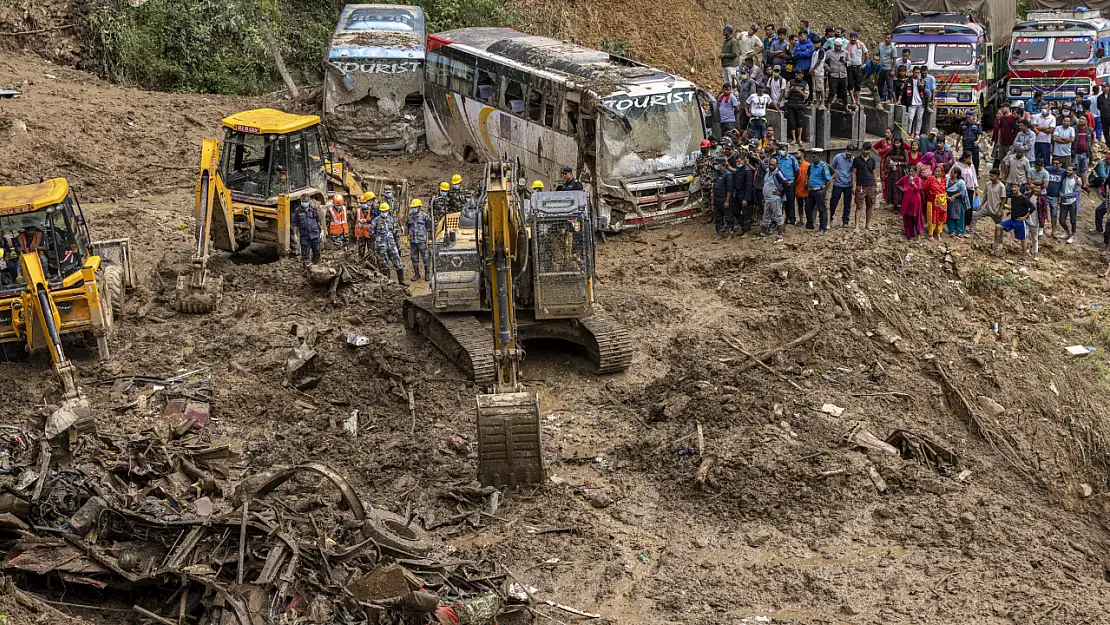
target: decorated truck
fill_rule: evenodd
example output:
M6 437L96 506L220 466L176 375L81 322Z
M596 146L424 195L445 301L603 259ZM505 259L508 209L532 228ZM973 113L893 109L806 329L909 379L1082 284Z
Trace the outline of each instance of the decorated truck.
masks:
M1039 91L1049 101L1072 101L1078 96L1084 97L1098 93L1096 70L1097 63L1110 49L1110 23L1099 10L1062 2L1032 0L1026 20L1017 24L1013 31L1008 75L1007 94L1012 101L1026 101Z
M937 83L934 99L938 126L951 126L963 119L968 110L976 110L988 124L1005 98L1004 88L1007 48L1011 30L1016 20L1015 0L895 0L893 41L901 56L902 50L911 50L911 64L927 66Z

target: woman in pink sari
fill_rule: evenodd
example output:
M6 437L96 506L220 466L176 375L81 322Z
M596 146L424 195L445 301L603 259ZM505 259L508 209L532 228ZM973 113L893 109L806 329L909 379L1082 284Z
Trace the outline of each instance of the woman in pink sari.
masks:
M923 232L922 211L923 206L922 197L923 182L918 176L916 167L909 167L906 175L896 183L902 194L900 214L903 218L905 236L911 240Z

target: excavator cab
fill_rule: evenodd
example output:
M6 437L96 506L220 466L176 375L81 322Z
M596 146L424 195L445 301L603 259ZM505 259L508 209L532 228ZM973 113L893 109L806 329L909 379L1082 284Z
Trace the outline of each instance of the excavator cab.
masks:
M583 191L535 192L531 199L529 227L531 233L532 275L535 319L563 319L584 317L592 313L595 258L594 226L590 218L587 194Z
M79 204L65 179L57 178L37 184L18 187L0 187L0 238L2 245L0 264L0 352L6 355L10 346L18 346L27 352L48 350L61 381L66 398L77 397L72 364L67 358L62 345L63 337L77 334L96 344L101 358L109 358L107 338L117 316L122 312L124 289L132 283L128 240L93 242Z

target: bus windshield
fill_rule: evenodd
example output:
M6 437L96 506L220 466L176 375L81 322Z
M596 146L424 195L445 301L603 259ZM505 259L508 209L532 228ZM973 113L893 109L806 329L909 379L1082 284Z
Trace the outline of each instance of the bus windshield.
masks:
M1033 61L1045 59L1047 53L1049 40L1044 37L1018 37L1014 39L1012 47L1012 59L1020 61Z
M928 59L928 55L929 45L924 43L898 43L896 45L899 50L899 59L903 50L908 50L911 52L910 61L914 66L926 63Z
M974 48L969 44L935 44L933 59L934 64L941 67L958 66L969 66L974 64L975 60Z
M685 166L688 154L695 150L703 135L701 112L695 89L678 89L666 94L647 96L621 96L602 101L611 113L602 117L601 128L601 160L599 167L602 176L611 179L624 179L675 170Z
M1065 61L1070 60L1085 60L1091 58L1092 45L1092 41L1091 37L1057 37L1054 41L1052 56L1053 60Z

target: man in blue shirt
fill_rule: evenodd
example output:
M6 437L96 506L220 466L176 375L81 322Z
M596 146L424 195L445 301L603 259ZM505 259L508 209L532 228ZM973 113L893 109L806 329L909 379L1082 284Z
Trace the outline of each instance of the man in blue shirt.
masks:
M930 74L927 64L922 64L921 69L922 77L925 82L925 89L927 93L931 94L929 106L929 110L935 110L933 103L935 102L937 84L936 83L936 78Z
M1041 113L1044 105L1043 100L1043 92L1036 91L1030 99L1025 102L1024 109L1026 115L1026 119L1030 119L1034 115Z
M792 53L794 60L794 69L802 71L808 76L810 70L812 57L814 50L814 45L810 39L808 32L804 31L799 33L799 41L793 48Z
M852 199L852 165L856 148L855 144L849 144L845 151L834 156L831 162L831 166L834 173L833 186L829 208L830 220L835 220L839 200L843 197L844 201L842 225L846 228L849 224Z
M814 212L818 212L819 220L819 233L823 234L827 229L828 221L828 213L826 201L826 193L829 186L832 182L832 173L827 163L822 160L824 151L820 148L815 148L811 151L812 155L808 178L808 194L806 204L806 229L814 230Z
M778 28L777 38L771 45L771 61L773 65L779 67L782 74L786 74L786 66L792 61L791 52L791 48L788 39L786 28Z
M792 225L796 223L794 203L795 183L800 167L795 157L787 152L785 145L780 143L777 147L777 168L781 173L786 187L783 192L783 198L786 222Z

